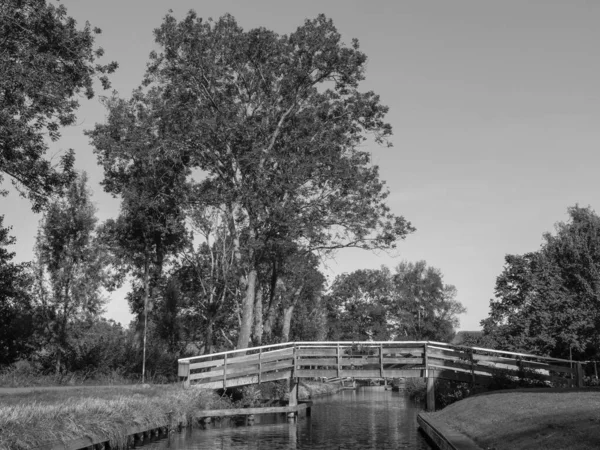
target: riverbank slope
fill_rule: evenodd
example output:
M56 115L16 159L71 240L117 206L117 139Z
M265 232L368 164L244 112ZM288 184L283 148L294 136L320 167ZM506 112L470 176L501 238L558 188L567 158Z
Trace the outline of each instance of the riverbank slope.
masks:
M457 402L438 412L423 414L471 438L483 448L498 450L538 448L584 450L598 449L600 445L600 390L596 389L567 390L547 389L528 389L499 391L476 395Z
M67 442L87 436L103 436L114 445L121 445L127 440L128 430L134 429L149 430L164 427L190 426L202 411L241 408L245 402L234 402L227 396L220 396L214 391L196 387L185 388L181 385L128 385L116 386L45 387L0 389L0 450L43 448L54 442ZM301 385L300 398L311 398L339 390L338 386L315 382L308 382Z

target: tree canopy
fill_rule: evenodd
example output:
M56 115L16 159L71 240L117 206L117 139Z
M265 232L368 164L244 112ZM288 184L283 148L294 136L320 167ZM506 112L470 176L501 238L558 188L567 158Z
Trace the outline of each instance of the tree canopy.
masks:
M281 36L264 28L243 31L230 14L213 21L204 21L191 11L181 22L169 14L154 34L162 52L152 54L145 82L161 92L165 123L180 140L180 147L190 148L190 164L202 170L206 177L196 187L202 201L218 205L228 212L238 260L245 270L243 280L245 295L238 346L245 347L249 341L259 262L259 250L267 246L299 245L307 251L328 250L352 246L370 249L392 247L414 229L403 217L393 215L385 202L387 191L362 144L370 137L377 143L387 144L392 128L384 119L388 109L374 92L361 92L358 87L365 77L366 55L360 51L358 41L354 39L349 47L344 44L332 21L321 15L304 23L293 34Z
M60 128L75 123L75 112L79 105L76 95L83 93L88 99L94 96L93 80L97 75L104 88L110 87L107 76L118 67L114 62L103 65L94 62L103 55L103 49L93 47L94 35L101 32L98 28L92 29L88 22L82 29L77 29L75 20L67 15L66 8L62 5L56 6L43 0L5 0L0 5L0 184L5 174L9 176L19 191L30 199L34 210L38 210L46 203L49 196L67 186L74 178L74 154L72 150L67 152L57 162L43 158L49 146L46 140L56 141L60 136Z
M334 280L328 298L329 320L329 338L336 340L425 340L450 341L459 325L458 316L466 311L462 304L455 299L456 287L443 283L443 277L439 269L427 266L425 260L415 263L403 262L398 265L393 273L385 267L378 270L360 270L339 276Z
M490 301L490 316L482 322L486 341L500 348L511 350L531 351L550 356L568 358L571 353L575 357L590 359L599 357L600 332L600 219L592 209L576 206L568 209L570 220L556 224L556 234L546 233L540 250L522 255L506 255L504 270L496 280L496 298Z

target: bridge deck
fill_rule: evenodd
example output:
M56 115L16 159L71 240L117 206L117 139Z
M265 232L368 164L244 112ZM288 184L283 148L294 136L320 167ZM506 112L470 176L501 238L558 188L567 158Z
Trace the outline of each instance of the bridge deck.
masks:
M538 379L562 386L580 386L583 382L583 373L580 364L572 361L475 347L467 347L427 341L380 342L295 342L250 348L180 359L178 371L180 378L187 383L193 382L208 388L225 388L290 378L352 378L359 379L420 377L425 378L438 378L489 385L498 375Z

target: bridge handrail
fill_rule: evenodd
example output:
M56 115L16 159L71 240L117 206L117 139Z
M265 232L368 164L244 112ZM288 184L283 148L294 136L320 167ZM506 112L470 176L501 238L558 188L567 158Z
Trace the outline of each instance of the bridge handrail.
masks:
M200 361L205 359L245 352L269 349L269 350L290 347L329 347L341 345L347 346L362 345L394 345L401 344L406 345L443 346L450 349L454 348L462 350L473 350L520 357L532 358L550 361L555 361L565 363L570 363L574 361L537 355L475 347L432 341L292 341L290 342L238 349L177 359L180 364L190 360Z
M293 346L296 342L287 342L285 343L274 344L256 347L251 347L220 352L183 358L178 359L178 362L183 362L191 360L194 360L219 356L229 355L229 354L259 350L270 348L278 347Z
M431 341L427 341L428 344L435 345L442 345L448 347L481 351L484 351L489 353L493 353L508 354L506 355L534 358L569 363L575 360L569 360L530 354L490 349L478 347L473 347L454 344L443 343Z

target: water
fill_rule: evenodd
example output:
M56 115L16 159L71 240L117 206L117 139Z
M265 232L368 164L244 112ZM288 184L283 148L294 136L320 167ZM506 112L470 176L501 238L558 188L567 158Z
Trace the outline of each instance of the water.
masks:
M423 450L431 448L418 430L416 418L422 407L414 403L403 394L385 390L381 387L368 387L353 391L343 391L336 395L316 399L313 404L311 417L300 416L295 422L289 422L284 414L257 416L254 425L250 426L232 424L227 421L210 425L205 429L198 428L171 435L170 439L156 442L144 447L150 449L194 450L245 449L260 450L317 449L338 450L361 449L414 449Z

